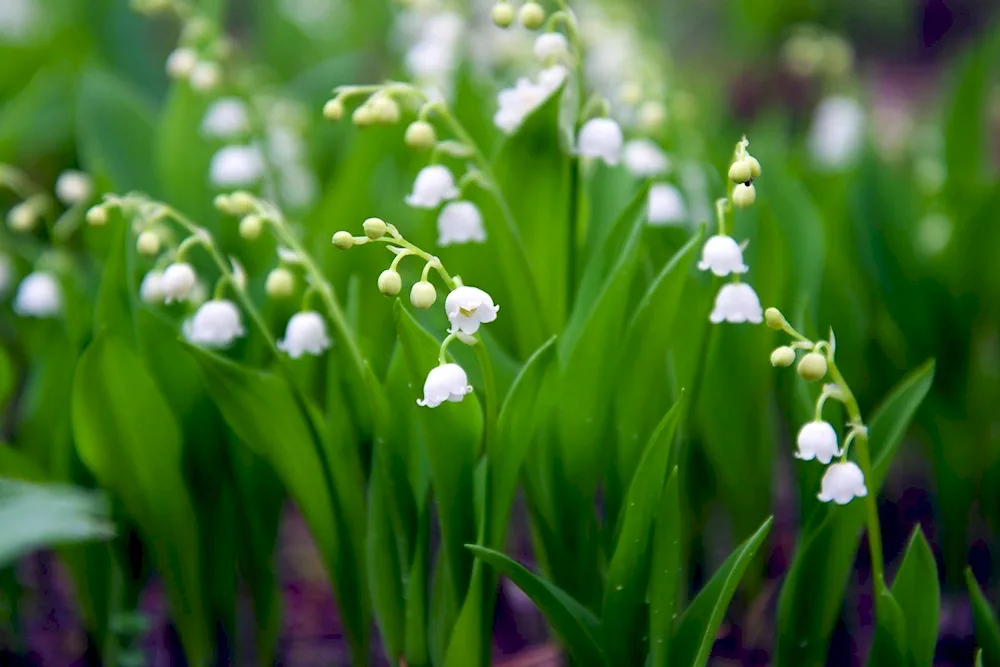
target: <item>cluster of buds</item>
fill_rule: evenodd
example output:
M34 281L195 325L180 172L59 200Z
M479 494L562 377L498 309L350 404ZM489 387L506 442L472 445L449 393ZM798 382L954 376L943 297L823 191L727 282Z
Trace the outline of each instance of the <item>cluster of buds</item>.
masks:
M805 461L816 460L828 466L823 476L818 497L821 501L846 504L856 497L864 497L868 494L861 466L847 459L852 443L861 440L867 441L868 432L853 394L837 368L835 360L836 341L831 330L829 340L812 341L794 329L779 310L773 307L766 310L765 317L768 327L788 334L793 339L788 344L777 347L771 354L771 364L777 367L788 367L794 364L801 351L802 355L797 366L798 376L809 382L820 382L829 376L832 381L824 384L816 404L814 419L802 426L797 435L795 457ZM836 430L822 415L825 403L830 399L843 403L848 413L847 434L841 448Z
M529 30L535 30L541 27L547 17L544 9L539 3L531 1L524 3L517 13L511 4L505 0L501 0L494 5L491 11L492 20L498 27L506 28L514 24L515 16L523 27Z
M835 79L842 77L850 73L854 64L854 51L850 43L841 36L817 26L809 25L795 26L792 33L782 47L782 59L790 71L801 77L811 77L820 75Z
M166 72L174 80L188 82L195 91L207 92L217 89L223 81L224 73L221 63L231 56L234 50L233 42L219 32L217 25L210 19L198 12L190 5L182 0L133 0L133 8L144 14L169 14L181 21L182 28L178 45L169 55L166 62Z
M439 259L405 239L396 227L379 218L370 218L363 223L364 236L356 236L346 231L337 231L331 242L342 251L370 243L383 243L394 256L388 268L377 277L378 290L385 296L397 297L403 289L402 277L399 272L399 264L407 257L416 257L424 262L421 278L410 287L409 300L415 308L427 310L437 302L437 291L430 279L432 272L436 273L449 291L445 301L445 310L450 326L439 350L438 365L429 372L424 385L424 396L416 401L419 405L434 408L447 401L457 402L472 391L466 372L460 365L447 361L447 348L455 339L472 346L478 343L477 333L481 325L489 323L496 319L499 308L488 293L481 289L464 285L459 277L450 275Z

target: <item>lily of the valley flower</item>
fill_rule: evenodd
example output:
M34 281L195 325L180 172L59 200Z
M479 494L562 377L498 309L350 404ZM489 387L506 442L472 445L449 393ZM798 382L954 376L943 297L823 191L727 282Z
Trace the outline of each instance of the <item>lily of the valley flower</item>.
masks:
M480 324L492 322L496 319L499 306L495 305L490 295L481 289L468 286L461 286L452 291L446 299L445 305L447 315L451 324L450 333L460 332L469 335L475 334L479 328Z
M236 97L228 97L217 100L211 104L202 120L201 131L203 135L210 138L227 139L236 138L247 133L250 128L250 120L247 106L244 101Z
M758 296L751 286L745 283L730 283L723 286L717 295L710 317L711 323L719 323L725 321L736 323L748 322L757 324L763 321L763 312Z
M670 162L666 154L660 146L648 139L636 139L627 142L624 147L623 159L626 169L634 176L641 178L646 178L664 174L669 170Z
M89 200L93 192L93 183L89 175L83 172L73 170L63 171L57 180L55 187L56 196L64 205L71 206Z
M834 171L846 168L854 161L862 147L865 130L865 111L856 99L842 96L834 96L824 99L817 107L808 138L808 145L812 157L818 166L826 170Z
M145 303L152 304L162 303L165 298L165 294L163 286L164 273L162 271L152 270L145 275L140 286L140 297Z
M796 458L803 460L811 460L815 459L824 464L828 464L835 456L840 456L842 452L838 446L837 435L831 424L825 421L818 420L806 423L799 431L797 437L797 447Z
M468 394L472 392L472 388L469 384L466 372L456 363L446 363L436 367L429 372L424 385L424 397L416 400L418 405L434 408L446 401L459 402Z
M184 323L184 334L188 341L194 344L212 348L225 348L230 346L236 338L241 337L245 334L239 311L232 301L221 299L215 299L206 302L197 310L193 317Z
M716 275L722 277L732 273L739 274L747 272L748 268L743 262L741 248L732 237L721 235L714 235L708 239L703 249L702 258L697 265L700 270L710 270Z
M198 279L192 265L179 261L168 266L163 273L160 286L166 303L183 300L189 297Z
M224 147L214 154L210 163L209 173L211 182L215 185L222 188L251 186L260 181L265 171L265 165L263 157L259 149L253 145L234 145Z
M834 463L828 467L821 481L821 490L817 497L824 502L835 502L842 505L849 503L855 497L859 498L868 496L863 473L857 464L849 462Z
M534 53L537 58L545 64L561 60L567 57L569 53L569 42L563 34L556 32L550 32L539 35L536 39L534 45Z
M296 359L306 354L318 356L331 345L324 320L319 313L312 311L296 313L290 319L287 325L284 339L277 342L277 347L288 354L291 358Z
M472 242L481 243L486 242L486 234L482 215L477 207L470 201L453 201L444 206L438 218L438 246L445 246Z
M421 169L415 180L412 193L406 197L406 203L412 207L432 209L437 207L444 201L454 199L459 195L459 191L455 184L454 177L449 169L441 165L430 165Z
M28 275L19 285L13 304L13 311L19 315L26 317L48 318L57 316L62 312L63 304L62 291L57 279L53 274L41 270Z
M650 187L647 208L647 220L651 226L663 226L685 222L688 218L688 212L682 196L678 188L668 183L657 183Z
M580 130L578 138L578 151L581 156L589 158L599 158L609 165L616 165L620 162L623 143L623 136L619 124L610 118L594 118L587 121Z
M494 116L494 124L506 134L514 133L527 116L558 90L566 79L568 71L563 65L555 65L540 72L537 84L526 78L519 78L513 87L501 90L498 96L498 108Z

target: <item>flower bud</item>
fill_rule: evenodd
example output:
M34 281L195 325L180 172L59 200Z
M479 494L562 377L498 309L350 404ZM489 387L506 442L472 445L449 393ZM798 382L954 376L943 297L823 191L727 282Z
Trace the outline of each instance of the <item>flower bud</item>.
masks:
M207 92L213 90L218 87L222 79L222 72L221 68L217 63L210 61L201 61L196 64L190 73L190 81L192 88L200 92Z
M12 231L17 232L26 232L30 231L35 227L38 220L38 216L34 207L27 201L18 204L11 208L7 218L8 224Z
M521 8L519 15L519 20L524 27L530 30L534 30L540 27L545 19L545 12L541 5L535 2L527 2Z
M744 183L751 179L751 169L747 160L743 159L740 159L733 162L730 167L728 173L729 179L735 183Z
M269 272L265 282L265 289L266 293L270 298L277 299L282 299L287 298L293 293L295 286L295 279L292 273L287 269L282 267L278 267Z
M794 363L796 356L794 349L788 346L781 346L774 349L770 357L771 364L775 367L789 367Z
M410 124L407 128L404 137L404 141L407 146L416 150L426 150L434 147L436 143L436 134L433 126L429 122L419 120Z
M161 242L159 234L153 230L145 230L137 237L137 249L139 253L147 257L154 257L159 253L161 246Z
M229 195L223 194L218 194L213 200L214 207L219 211L223 213L230 214L232 211L232 204Z
M759 161L754 157L749 155L743 159L749 167L750 171L750 175L753 180L759 177L761 173L761 167Z
M373 217L364 221L363 228L366 235L369 239L375 240L384 236L387 230L387 225L381 218Z
M379 275L377 284L380 291L383 295L392 297L398 295L401 290L401 277L399 273L392 269L387 269Z
M323 108L323 114L326 119L332 121L337 121L341 120L344 114L344 107L342 102L337 98L327 100Z
M377 95L371 102L374 121L386 125L391 125L397 123L400 118L400 108L396 101L387 95Z
M501 1L494 5L492 9L492 19L495 25L502 28L507 28L513 23L514 17L514 9L507 1Z
M366 102L354 110L352 117L352 121L357 127L361 128L366 127L374 123L377 119L372 105Z
M667 112L666 108L662 102L655 100L650 100L643 103L639 108L638 115L640 127L646 132L652 133L661 130L663 125L667 119Z
M342 250L347 250L354 246L354 238L348 231L338 231L333 236L332 243L338 248Z
M738 208L746 208L750 206L755 202L756 196L755 189L753 184L748 185L741 183L734 188L732 195L732 203Z
M436 302L436 291L433 285L428 281L423 280L415 283L411 289L410 300L413 306L419 309L429 309Z
M237 191L230 194L228 202L230 212L236 215L244 215L253 211L255 206L255 198L249 193L245 191Z
M827 369L827 361L825 356L817 352L810 352L803 356L797 368L798 374L804 379L808 381L816 381L821 379L826 375Z
M244 240L253 241L259 237L263 228L263 219L258 215L254 214L250 214L241 219L239 226L239 234Z
M765 312L765 320L768 327L775 330L782 330L787 326L787 322L782 313L776 307L768 307Z
M173 50L169 55L166 62L166 70L169 77L176 80L183 79L187 79L191 74L197 64L197 53L194 49L184 47Z
M93 226L104 226L107 222L108 216L106 208L102 205L96 205L87 210L86 219L87 223Z

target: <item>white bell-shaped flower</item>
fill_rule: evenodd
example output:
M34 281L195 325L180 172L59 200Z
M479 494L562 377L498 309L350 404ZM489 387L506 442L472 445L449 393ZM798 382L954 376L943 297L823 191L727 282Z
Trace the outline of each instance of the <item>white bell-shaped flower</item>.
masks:
M51 272L37 271L30 274L21 281L16 294L13 305L14 312L25 317L47 318L59 315L62 311L63 305L62 290L56 277Z
M811 460L815 459L824 464L828 464L835 456L840 456L842 452L839 448L837 435L832 425L825 421L818 420L809 422L802 426L797 435L797 447L796 458L803 460Z
M223 188L252 186L260 181L265 171L265 162L260 150L254 145L233 145L224 147L215 153L210 161L209 176L211 181L215 186Z
M513 134L520 126L526 117L556 92L566 79L568 71L564 65L555 65L542 71L539 76L537 83L523 77L517 80L513 87L501 90L498 95L498 108L494 116L494 124L506 134Z
M658 183L651 186L648 194L647 219L651 226L663 226L681 223L689 219L688 211L683 198L679 189L672 184L664 183Z
M328 335L325 322L320 314L314 311L298 312L291 317L287 324L284 339L277 342L277 347L288 354L291 358L296 359L306 354L318 356L331 346L331 341Z
M241 99L237 97L226 97L212 103L207 110L201 124L201 131L203 135L210 138L225 139L237 138L248 133L250 129L250 119L247 104Z
M424 398L416 400L418 405L434 408L446 401L459 402L468 394L472 392L472 388L469 384L466 372L458 364L448 363L437 366L429 372L424 385Z
M481 243L486 242L486 232L481 211L470 201L454 201L445 205L438 218L438 246L444 246L474 242Z
M549 63L565 59L569 54L569 43L566 37L562 33L554 32L549 32L539 35L536 39L534 45L534 55L543 63Z
M162 274L161 285L165 303L170 303L187 299L191 294L197 282L197 277L192 266L184 262L177 262L168 266Z
M578 138L578 153L584 157L602 159L607 165L616 165L620 162L623 145L623 137L621 129L617 122L608 118L594 118L587 121L580 130Z
M624 147L623 158L624 164L629 173L639 178L647 178L664 174L670 169L670 162L666 154L660 146L648 139L636 139L627 142Z
M725 321L736 323L748 322L757 324L763 322L763 312L758 296L751 286L745 283L728 283L721 288L717 295L710 317L710 322L717 323Z
M864 476L858 465L852 461L835 463L828 467L821 480L821 488L818 498L824 502L835 502L841 505L846 504L856 497L861 498L867 496L868 492L865 483Z
M152 270L145 275L140 285L140 297L145 303L152 304L162 303L165 298L165 294L163 286L164 274L162 271Z
M702 257L698 264L699 270L710 270L717 276L725 276L731 273L739 274L747 272L748 268L743 262L741 249L738 243L731 236L715 235L708 239L703 248Z
M245 334L242 324L239 311L233 302L223 299L213 299L202 304L192 318L184 322L184 334L188 341L197 345L213 348L225 348L230 346L236 338L241 337Z
M6 296L12 287L14 278L14 268L13 264L7 255L0 254L0 298Z
M451 324L450 333L460 332L469 335L475 334L479 328L480 324L492 322L496 319L499 306L495 305L491 296L481 289L469 286L461 286L452 291L446 299L445 306L447 315Z
M57 180L55 187L56 196L64 205L71 206L89 200L93 193L93 182L89 175L80 171L68 170L61 173Z
M447 167L440 165L430 165L420 170L415 180L412 193L406 197L406 203L412 207L432 209L437 207L444 201L456 198L459 194L453 175Z
M866 118L864 109L856 99L842 96L832 96L821 101L815 112L808 138L808 147L813 160L820 168L830 171L840 170L849 166L859 154L864 142Z

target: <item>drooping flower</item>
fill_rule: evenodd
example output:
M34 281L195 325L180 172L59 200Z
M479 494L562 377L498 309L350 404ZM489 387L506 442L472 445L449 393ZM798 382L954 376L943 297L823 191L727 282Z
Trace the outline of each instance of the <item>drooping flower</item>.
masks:
M684 222L689 218L687 208L679 189L671 184L665 183L657 183L650 187L648 198L647 220L651 226L664 226Z
M623 160L626 168L634 177L645 178L662 175L670 169L670 162L666 154L660 146L648 139L635 139L627 142L624 147Z
M494 124L506 134L513 134L520 126L526 117L556 92L566 79L568 71L563 65L555 65L542 71L536 83L526 78L519 78L513 87L501 90L498 96L498 108L494 116Z
M93 192L93 184L89 175L80 171L66 170L58 178L55 187L57 198L64 204L68 206L84 202L90 198Z
M165 303L184 300L189 297L198 279L192 265L179 261L168 266L163 273L161 284Z
M13 308L14 312L25 317L47 318L59 315L62 311L63 305L62 290L55 275L51 273L42 271L37 271L30 274L21 281L14 299Z
M743 262L741 248L733 238L725 235L714 235L708 239L703 248L702 257L698 264L699 270L710 270L717 276L725 276L731 273L740 274L744 273L749 269Z
M867 496L868 492L865 483L864 476L858 465L853 462L837 462L828 467L821 480L821 490L817 497L824 502L835 502L841 505L846 504L856 497L861 498Z
M840 456L842 452L838 446L837 435L831 424L825 421L818 420L806 423L799 431L797 437L797 447L796 458L803 460L811 460L815 459L824 464L828 464L835 456Z
M245 334L242 324L239 311L233 302L223 299L213 299L202 304L192 318L184 322L184 334L188 341L194 344L212 348L225 348L230 346L236 338L241 337Z
M201 124L201 131L203 135L210 138L227 139L236 138L247 133L250 128L250 120L247 105L243 100L237 97L226 97L213 102L207 110Z
M444 201L456 198L459 194L453 175L447 167L440 165L430 165L421 169L415 180L412 193L406 197L406 203L412 207L434 209Z
M446 401L460 402L467 394L472 392L472 388L469 384L466 372L458 364L448 363L437 366L429 372L424 385L424 397L416 400L418 405L434 408Z
M863 145L865 129L865 112L861 105L853 98L841 96L835 96L824 99L817 107L808 138L809 151L814 161L820 168L831 171L841 170L849 166L857 156Z
M450 333L461 332L468 335L474 334L478 331L480 324L492 322L496 319L499 306L495 305L491 296L481 289L469 286L461 286L452 291L446 299L445 305L447 315L451 324Z
M763 321L763 312L758 296L751 286L745 283L728 283L721 288L717 295L710 317L710 322L717 323L725 321L736 323L748 322L757 324Z
M482 215L477 207L470 201L453 201L444 206L438 218L438 246L445 246L472 242L481 243L486 242L486 234Z
M533 49L536 57L545 64L561 60L567 57L569 53L569 44L567 39L563 34L556 32L548 32L540 35L536 38Z
M298 312L291 317L287 324L284 339L277 342L277 347L288 354L291 358L296 359L306 354L319 355L331 345L331 341L327 333L326 325L321 315L314 311Z
M585 123L580 130L578 138L578 153L584 157L601 159L607 164L612 166L618 164L621 158L623 143L623 137L621 129L617 122L608 118L592 118Z
M259 149L253 145L234 145L224 147L214 154L210 163L210 180L216 186L222 188L251 186L259 182L265 171L264 159Z
M165 294L163 286L164 274L162 271L152 270L145 275L140 286L140 297L145 303L152 304L162 303L165 298Z

